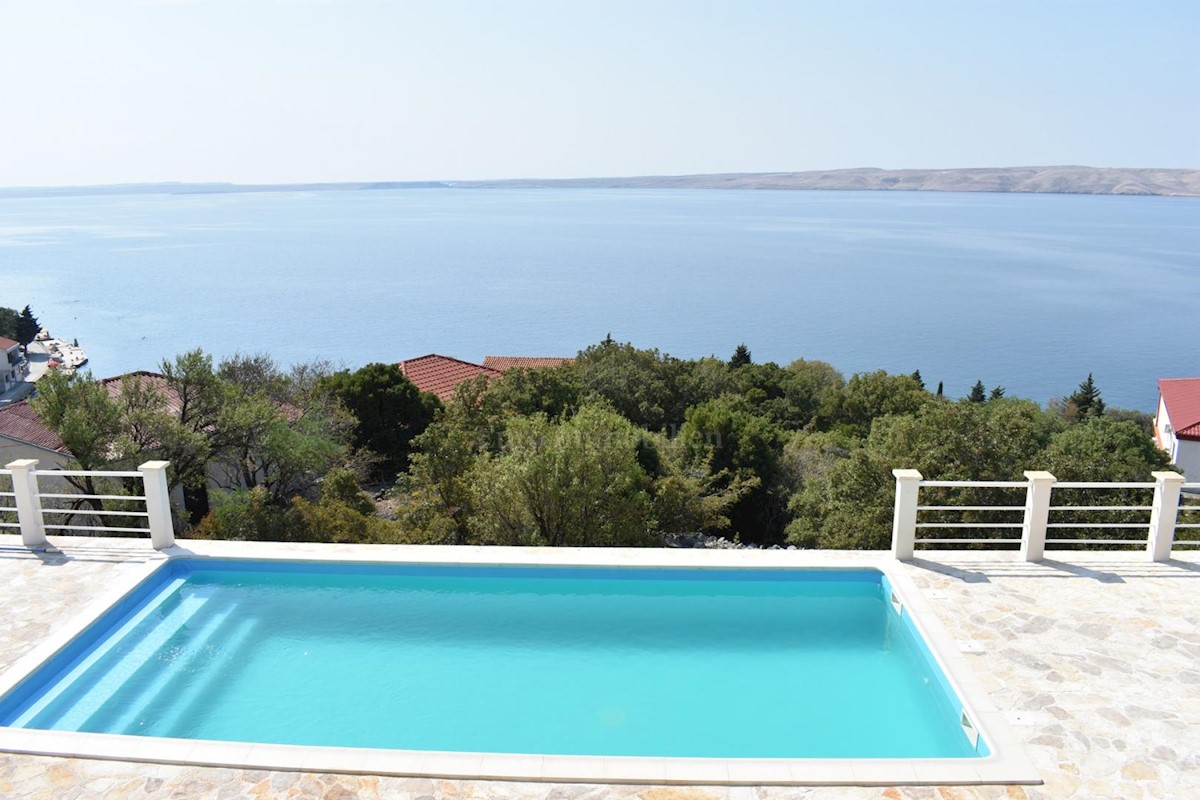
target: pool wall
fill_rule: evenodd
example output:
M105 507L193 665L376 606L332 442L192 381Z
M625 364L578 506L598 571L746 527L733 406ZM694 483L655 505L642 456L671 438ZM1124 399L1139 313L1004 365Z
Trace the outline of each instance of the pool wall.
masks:
M186 567L178 559L212 558L222 560L224 569L246 560L378 565L498 566L689 569L871 569L880 571L882 590L895 609L966 725L966 733L977 731L976 758L879 759L687 758L575 756L368 749L163 738L0 727L0 751L45 755L243 768L486 779L613 783L860 785L1041 783L1025 752L916 587L887 560L868 552L859 557L808 551L748 551L328 545L188 541L148 561L127 583L104 595L0 676L0 705L10 709L51 680L109 630L109 625L136 614L141 605ZM52 667L54 672L38 673L42 666Z

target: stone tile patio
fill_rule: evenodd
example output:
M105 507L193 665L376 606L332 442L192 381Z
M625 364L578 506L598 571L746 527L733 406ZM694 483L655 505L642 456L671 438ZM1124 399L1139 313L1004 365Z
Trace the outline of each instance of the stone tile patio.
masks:
M630 798L645 800L766 800L837 798L1179 798L1200 797L1200 553L1185 553L1166 564L1149 564L1141 553L1052 553L1045 563L1029 566L1007 553L925 553L904 568L923 591L1028 750L1046 782L1043 786L929 787L666 787L469 781L233 770L0 754L0 798L278 798L510 798L514 800ZM20 549L18 536L0 536L0 585L4 586L4 613L0 615L0 669L4 669L94 597L153 557L147 541L57 538L61 556L38 556Z

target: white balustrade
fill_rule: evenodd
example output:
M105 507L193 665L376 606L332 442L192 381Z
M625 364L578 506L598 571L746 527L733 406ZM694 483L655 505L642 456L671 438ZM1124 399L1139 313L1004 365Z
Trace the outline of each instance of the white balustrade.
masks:
M896 486L892 547L894 557L901 560L912 560L917 545L1002 544L1019 545L1021 557L1030 562L1043 560L1046 546L1075 545L1143 546L1152 561L1167 561L1175 547L1200 545L1196 539L1181 541L1175 539L1177 530L1200 528L1200 515L1185 523L1178 520L1187 513L1200 511L1200 505L1181 505L1182 491L1200 492L1200 484L1186 484L1184 476L1171 472L1154 472L1155 482L1079 482L1057 481L1054 475L1044 471L1025 471L1026 481L981 481L925 480L917 470L895 468ZM1024 505L971 505L967 504L921 505L920 498L921 488L994 489L1025 490ZM1154 491L1151 504L1052 505L1053 493L1059 490L1116 490ZM1149 512L1149 522L1050 522L1051 512ZM1048 531L1061 529L1127 529L1143 531L1143 538L1123 539L1047 538ZM920 529L991 529L1020 531L1020 537L917 538ZM920 512L995 512L1011 516L1011 521L920 521Z
M155 549L161 550L175 546L174 533L166 471L169 461L151 461L141 465L137 471L71 470L37 470L37 459L22 459L9 463L0 473L11 478L13 492L0 492L0 498L11 496L14 501L12 505L0 504L0 511L16 512L18 522L0 522L0 528L20 527L23 545L34 550L48 549L47 531L80 531L94 533L147 533ZM43 491L40 481L66 478L113 479L140 479L143 489L142 495L108 494L93 494L70 491ZM43 507L43 500L89 501L102 506L103 501L118 501L143 504L146 510L119 510L73 506L68 508ZM70 524L73 517L93 518L118 517L128 519L146 518L147 526Z
M896 479L896 498L894 510L892 551L895 558L901 560L911 560L914 554L919 488L922 478L920 471L909 469L894 469L893 474Z

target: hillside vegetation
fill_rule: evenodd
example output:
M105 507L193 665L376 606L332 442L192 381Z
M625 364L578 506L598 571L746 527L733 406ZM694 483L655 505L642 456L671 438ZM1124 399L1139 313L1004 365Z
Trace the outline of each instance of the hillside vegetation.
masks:
M699 532L762 546L883 548L890 539L895 467L914 468L942 480L1021 480L1023 470L1046 469L1063 480L1143 481L1168 461L1150 438L1148 415L1107 407L1090 374L1073 392L1045 408L978 381L966 398L952 400L914 374L860 373L847 378L827 362L799 359L786 365L756 362L743 345L729 358L681 359L607 338L561 367L513 370L490 382L484 377L461 384L448 403L418 391L394 364L375 364L336 373L320 362L283 371L266 356L241 356L216 364L199 350L162 363L162 385L130 375L115 396L84 376L50 376L33 404L45 423L69 445L81 469L127 468L151 457L171 460L170 481L184 490L185 504L177 513L184 535L236 539L574 546L657 546L670 535ZM1020 506L1020 490L930 490L930 502ZM1071 504L1141 503L1145 497L1092 494ZM1009 522L986 512L962 512L943 521ZM181 414L162 393L162 386L187 401ZM1096 511L1086 519L1124 523L1111 512Z

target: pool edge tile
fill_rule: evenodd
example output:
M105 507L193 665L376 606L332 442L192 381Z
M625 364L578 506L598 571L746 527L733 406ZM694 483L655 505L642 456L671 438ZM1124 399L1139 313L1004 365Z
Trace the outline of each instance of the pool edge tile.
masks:
M668 783L667 759L651 757L617 756L596 757L602 761L598 782L623 783Z
M735 784L756 785L787 785L793 783L791 764L785 759L732 759L727 762L728 777L730 782Z
M663 759L665 779L668 783L727 784L731 780L727 759L673 758Z
M422 767L425 773L431 777L474 779L479 773L484 755L480 753L439 752L429 752L423 760Z
M479 769L479 779L510 780L542 780L545 756L534 754L518 754L486 753L482 756Z

